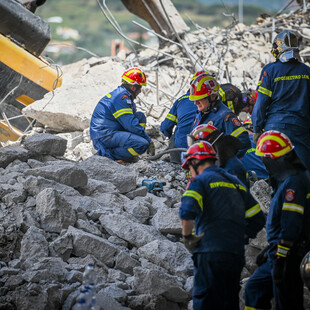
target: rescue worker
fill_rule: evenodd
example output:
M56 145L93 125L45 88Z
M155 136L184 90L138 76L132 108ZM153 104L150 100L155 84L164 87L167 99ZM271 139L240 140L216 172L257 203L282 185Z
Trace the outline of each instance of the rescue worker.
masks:
M237 115L238 115L242 112L248 113L251 114L253 110L256 101L257 95L257 91L250 89L245 93L241 92L239 88L232 84L228 83L224 84L221 84L220 88L219 93L221 97L221 101L233 112Z
M172 143L171 148L187 148L187 136L190 132L197 112L197 108L195 104L190 100L189 101L190 90L188 89L187 93L182 96L175 101L171 109L167 115L164 121L161 123L160 130L166 137L173 139ZM180 154L178 151L177 154L171 154L170 160L181 164ZM206 71L199 71L194 74L191 80L195 79L198 75L205 74L210 74ZM174 127L176 127L174 133L173 132Z
M214 77L206 75L200 75L192 81L190 89L190 100L195 101L195 105L197 106L198 110L193 126L193 128L201 124L210 124L215 126L220 131L238 138L241 141L242 145L236 156L240 158L244 155L251 145L246 129L241 124L236 115L223 103L219 100L218 95L220 86L214 78Z
M256 154L263 157L263 161L271 176L277 180L276 187L270 205L270 209L267 218L266 230L269 247L267 253L268 258L266 262L261 261L261 264L247 282L245 288L245 309L271 309L271 299L274 297L275 310L299 310L304 309L303 304L303 283L300 275L299 268L301 262L305 254L309 251L310 229L310 206L308 197L310 190L310 182L308 173L297 155L289 138L284 134L278 131L267 131L261 135L257 143Z
M183 195L179 212L182 223L183 242L188 249L193 254L192 258L194 263L193 310L216 309L239 310L239 302L240 276L244 263L244 220L246 188L238 179L228 173L223 169L214 165L217 159L215 149L207 142L201 141L194 144L188 149L185 161L182 166L185 170L190 170L193 177L188 188ZM195 222L195 235L191 234Z
M146 75L138 68L131 68L124 72L122 76L122 84L110 93L104 96L97 105L92 115L90 127L90 136L93 142L94 148L98 151L98 155L107 157L114 160L120 160L131 161L138 156L143 154L147 149L153 156L155 152L154 145L150 138L145 131L146 119L145 115L141 112L137 112L134 100L141 91L142 86L146 86Z
M250 173L250 171L254 171L256 175L257 179L263 179L268 180L269 176L268 172L263 162L261 157L256 155L255 153L256 149L256 145L253 140L253 126L251 118L248 118L242 122L243 126L248 130L250 141L251 139L251 148L247 150L246 154L243 156L241 160L248 173Z
M274 130L278 130L288 136L292 142L299 157L307 168L310 169L310 88L310 67L300 62L299 49L299 41L297 36L292 30L284 30L275 37L271 52L276 59L275 62L267 64L262 70L258 86L258 92L257 101L253 109L252 118L254 129L254 142L256 143L259 137L263 131Z
M245 229L245 242L247 245L249 237L250 238L254 239L259 231L265 226L265 216L262 211L259 204L252 195L249 190L250 186L246 170L241 161L237 158L236 154L241 145L240 140L229 135L225 135L222 133L215 127L211 125L204 124L196 127L189 136L188 142L189 146L198 141L206 141L212 144L217 154L218 160L217 165L224 169L224 170L238 178L247 188L247 195L245 217L246 224Z

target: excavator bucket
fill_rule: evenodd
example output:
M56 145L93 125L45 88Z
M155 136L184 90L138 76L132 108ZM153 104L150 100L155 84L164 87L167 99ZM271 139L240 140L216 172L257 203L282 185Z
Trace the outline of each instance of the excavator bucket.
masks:
M39 56L47 45L50 39L50 32L48 23L28 10L22 5L14 0L1 0L0 3L0 141L17 140L29 126L31 121L23 116L21 111L26 106L42 98L46 93L54 90L62 85L62 79L59 74L58 70L41 57Z

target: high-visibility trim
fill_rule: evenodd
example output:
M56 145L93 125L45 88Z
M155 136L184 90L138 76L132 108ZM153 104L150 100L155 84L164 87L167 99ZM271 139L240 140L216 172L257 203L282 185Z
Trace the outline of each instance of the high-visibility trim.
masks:
M272 310L269 308L264 309L262 308L255 308L253 307L245 306L245 310Z
M309 192L306 196L306 199L310 199L310 194Z
M134 156L139 156L139 154L132 148L128 148L129 153Z
M288 203L284 203L282 209L284 211L289 211L296 212L302 214L304 214L304 207L298 204Z
M226 101L226 93L224 92L222 88L220 88L219 91L220 96L222 97L222 101Z
M106 96L106 97L111 98L112 97L110 93L109 92Z
M24 133L18 129L12 126L11 125L11 129L6 123L0 122L0 141L4 141L4 142L9 140L11 141L15 141L19 139Z
M251 153L256 151L256 149L255 148L251 148L247 150L246 153L246 154Z
M293 75L291 76L281 76L274 79L274 82L291 80L306 79L310 80L309 79L309 75Z
M260 86L262 83L262 81L260 80L257 85L258 86Z
M177 118L178 117L174 115L169 113L166 118L172 121L177 123L178 122Z
M235 184L226 182L213 182L215 183L210 183L210 188L223 187L225 187L237 189L236 185L237 185L239 189L245 191L245 192L247 191L245 187L239 184Z
M202 211L203 211L203 199L201 195L197 192L192 190L188 190L182 195L185 196L191 197L195 199L198 203Z
M62 79L59 75L57 71L49 64L43 60L43 58L36 57L19 46L15 44L8 38L0 34L0 62L11 68L11 69L25 77L48 91L51 91L58 87L60 87L62 83Z
M283 258L287 257L287 255L290 250L291 249L282 245L278 244L276 255L278 256L285 257Z
M141 125L144 129L146 127L146 123L139 123L139 125Z
M258 91L259 92L260 92L270 97L272 97L272 91L268 90L269 89L264 88L261 86L259 86Z
M183 99L189 98L189 95L185 95L183 96L177 100L179 101Z
M133 112L131 108L127 108L125 109L121 109L117 111L114 113L113 114L113 115L115 119L121 116L121 115L128 114L133 114Z
M230 110L235 113L235 111L234 106L232 101L227 101L227 105Z
M247 210L246 209L245 216L246 218L250 218L254 216L260 212L261 212L261 209L259 204L254 205L252 208L251 208Z
M238 128L231 133L231 136L237 137L244 132L246 132L246 129L244 127L240 127Z
M280 144L280 146L284 147L286 144L286 142L281 138L277 136L273 135L274 136L268 135L267 135L260 140L259 145L262 145L265 141L266 140L273 140ZM287 147L277 152L273 152L272 155L279 157L289 152L292 148L289 144ZM263 156L266 154L264 153L259 151L257 146L255 154L259 156Z

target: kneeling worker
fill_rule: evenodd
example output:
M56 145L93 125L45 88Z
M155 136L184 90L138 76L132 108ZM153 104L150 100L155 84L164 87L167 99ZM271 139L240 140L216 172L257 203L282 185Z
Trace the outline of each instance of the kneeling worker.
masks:
M150 138L145 131L146 119L145 115L141 112L137 112L134 100L141 91L142 86L146 86L146 75L138 68L132 68L123 73L122 79L122 84L110 93L104 96L97 105L92 115L90 127L90 135L93 142L94 148L98 151L98 155L107 157L114 160L121 160L130 161L142 154L147 150L153 156L155 151L154 145Z

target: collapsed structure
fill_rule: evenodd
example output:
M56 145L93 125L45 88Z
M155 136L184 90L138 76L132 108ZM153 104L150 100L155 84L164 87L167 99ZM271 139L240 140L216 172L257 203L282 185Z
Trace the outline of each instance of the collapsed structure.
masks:
M147 75L148 85L137 100L137 106L148 115L147 131L154 141L158 151L166 147L167 143L159 133L159 125L175 100L187 90L192 72L192 63L177 42L159 49L155 47L125 55L121 52L115 57L93 58L63 67L63 86L39 101L33 103L23 110L24 114L39 121L45 127L35 128L30 136L25 136L17 142L0 148L0 196L1 200L0 219L0 309L72 309L81 287L82 273L87 263L94 263L97 276L97 309L171 309L180 310L191 309L191 293L193 282L191 255L181 243L181 226L178 216L178 210L186 182L186 177L180 166L167 162L165 157L155 163L147 161L144 154L137 163L124 166L105 158L94 155L88 132L89 123L92 112L99 99L120 83L121 74L128 66L140 66ZM255 88L262 66L272 60L270 53L273 31L291 28L298 31L303 39L301 55L304 61L309 63L309 50L306 46L310 39L309 14L301 10L275 18L259 19L258 24L248 27L238 24L226 29L205 29L196 25L196 30L187 34L184 39L203 68L215 72L220 83L231 82L242 88ZM241 276L244 283L256 267L255 262L256 255L267 243L264 229L246 248L246 265ZM271 188L263 181L258 181L252 188L253 194L260 203L263 210L267 214ZM142 185L143 180L152 178L166 182L161 196L155 195ZM307 305L310 298L306 295Z

